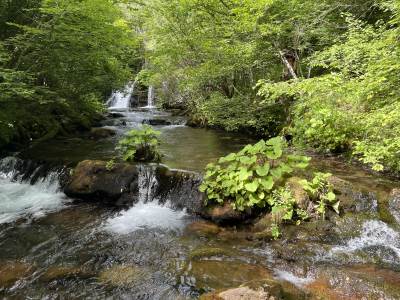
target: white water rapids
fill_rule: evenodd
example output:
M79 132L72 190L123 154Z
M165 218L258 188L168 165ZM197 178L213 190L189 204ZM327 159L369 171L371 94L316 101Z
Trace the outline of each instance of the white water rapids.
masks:
M13 172L0 172L0 224L13 222L23 218L37 218L42 217L48 213L62 209L67 201L66 197L60 190L57 172L51 173L44 178L40 179L33 185L32 185L27 182L22 182L13 180Z

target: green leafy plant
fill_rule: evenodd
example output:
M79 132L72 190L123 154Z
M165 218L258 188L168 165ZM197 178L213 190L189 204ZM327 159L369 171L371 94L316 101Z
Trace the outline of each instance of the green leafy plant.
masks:
M115 159L116 158L114 158L110 160L106 163L106 167L107 171L112 171L114 168L116 164Z
M271 207L272 218L273 222L271 229L272 236L276 239L280 236L280 232L279 225L283 222L294 222L298 225L309 218L309 214L303 209L298 206L295 198L289 186L282 187L274 190L268 199L268 203Z
M318 173L314 173L314 177L312 181L304 180L300 181L304 189L309 195L312 201L316 202L316 210L318 214L322 216L323 219L325 219L326 209L328 206L335 210L335 212L339 214L339 209L340 201L338 201L335 194L333 190L333 186L328 179L333 175L329 173Z
M209 164L206 168L206 172L203 183L200 187L200 191L207 193L208 202L213 202L221 204L227 201L231 202L235 209L242 211L248 208L256 207L264 207L268 205L268 200L273 190L274 186L281 184L284 180L285 176L291 173L296 169L306 168L310 159L304 156L290 155L285 153L286 144L280 136L266 141L262 140L254 145L248 145L237 153L232 153L225 157L220 158L216 164Z
M129 131L125 137L118 143L117 150L121 151L124 160L129 162L138 161L159 161L161 158L158 148L159 144L159 138L160 132L155 130L149 125L145 125L140 129L136 129Z

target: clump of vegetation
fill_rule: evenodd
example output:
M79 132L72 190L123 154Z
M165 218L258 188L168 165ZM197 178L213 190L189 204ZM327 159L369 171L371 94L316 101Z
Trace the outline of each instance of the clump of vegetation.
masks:
M162 158L158 148L160 142L159 140L160 132L155 130L149 125L143 125L142 129L134 129L128 132L126 136L118 143L117 150L121 151L124 160L128 162L133 162L138 161L143 162L158 161Z
M227 156L220 158L216 164L209 164L206 168L206 173L200 191L206 193L207 197L206 204L223 204L227 202L231 203L234 209L241 211L257 207L271 212L272 218L271 234L277 239L280 235L280 224L284 222L298 224L313 217L321 217L325 219L326 210L329 206L339 214L339 203L333 191L333 187L328 180L331 174L327 173L316 173L311 182L305 179L299 182L308 196L311 204L306 207L299 204L290 186L287 182L288 176L297 170L307 168L310 158L303 156L288 154L286 150L286 144L282 138L277 137L266 141L262 140L254 145L248 145L238 153L232 153Z
M333 190L333 186L328 179L333 175L329 173L322 173L316 172L312 181L304 180L300 182L303 186L304 190L309 194L311 200L317 203L316 210L320 216L325 220L326 208L328 206L335 210L335 212L339 214L339 209L340 201L337 200L335 194Z
M107 171L112 171L115 167L116 163L115 158L113 158L106 163L106 167Z
M217 164L208 164L204 180L199 190L206 193L209 202L223 203L227 200L231 202L235 209L242 211L255 206L264 207L268 205L269 195L272 193L274 186L280 185L284 180L285 176L291 173L296 169L306 168L310 159L306 157L286 154L284 150L286 146L284 140L278 137L266 141L262 140L254 145L248 145L238 153L233 153L220 159Z

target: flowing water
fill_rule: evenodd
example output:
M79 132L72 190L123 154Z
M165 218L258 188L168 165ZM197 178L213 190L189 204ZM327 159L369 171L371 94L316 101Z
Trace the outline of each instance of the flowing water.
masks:
M247 137L215 130L197 129L186 127L182 118L152 109L125 110L120 116L104 121L104 127L116 130L117 136L97 141L85 135L69 139L62 139L45 142L20 154L18 159L12 158L2 159L0 166L0 298L61 299L89 298L98 299L194 299L209 291L240 286L244 283L271 280L281 283L285 291L282 297L286 299L363 299L366 293L370 299L400 299L400 226L391 215L387 202L390 191L398 185L391 180L371 175L356 167L336 159L314 157L313 169L328 171L355 184L361 193L353 195L358 199L356 210L360 212L336 219L334 227L325 228L321 223L310 223L299 226L289 226L283 239L276 241L260 241L249 238L250 228L221 228L203 221L183 210L176 209L173 193L166 202L154 195L159 183L151 167L141 166L139 176L139 202L127 209L120 209L89 203L74 203L61 192L62 176L67 171L61 166L74 164L85 159L107 159L112 158L117 140L131 128L139 128L143 123L156 122L155 127L161 131L163 163L173 168L200 172L207 163L238 149L253 141ZM126 105L119 100L110 104L112 111ZM44 162L52 167L42 167ZM41 161L38 165L29 161Z

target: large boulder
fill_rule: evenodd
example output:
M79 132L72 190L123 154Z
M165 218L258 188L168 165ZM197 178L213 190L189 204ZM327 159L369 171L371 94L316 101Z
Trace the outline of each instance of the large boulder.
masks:
M111 204L125 204L126 200L134 201L137 200L138 194L138 170L136 166L122 163L116 164L111 168L107 168L107 163L103 161L89 160L80 162L73 172L73 173L64 190L65 194L70 197L85 200L108 203Z

